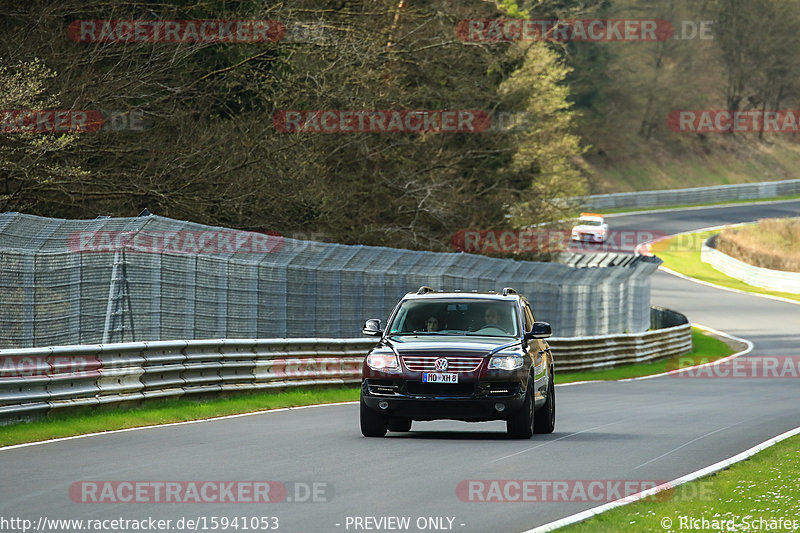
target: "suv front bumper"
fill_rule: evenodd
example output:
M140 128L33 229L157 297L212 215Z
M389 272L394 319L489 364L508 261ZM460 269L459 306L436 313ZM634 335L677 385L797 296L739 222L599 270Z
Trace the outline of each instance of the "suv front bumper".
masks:
M505 420L522 406L526 392L523 388L521 382L475 382L463 384L470 386L449 391L444 387L452 387L446 384L426 391L420 385L426 385L419 382L399 380L383 380L367 379L362 381L361 396L367 407L388 416L406 417L421 421L444 419L467 421ZM497 408L502 405L502 410Z

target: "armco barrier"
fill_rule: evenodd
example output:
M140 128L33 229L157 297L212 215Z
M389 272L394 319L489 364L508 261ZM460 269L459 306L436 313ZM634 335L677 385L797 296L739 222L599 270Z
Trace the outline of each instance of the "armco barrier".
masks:
M647 362L688 353L692 350L691 325L684 315L667 309L652 307L651 312L652 330L644 333L622 334L603 336L563 338L553 338L551 344L558 372L564 372L605 369L624 364Z
M716 249L717 234L710 237L704 242L701 248L701 261L709 264L717 270L729 276L740 280L752 286L787 293L800 294L800 273L775 270L754 266L734 258Z
M350 384L359 382L362 361L366 353L376 342L370 338L350 339L230 339L140 342L27 349L0 350L0 422L6 423L29 418L63 407L86 406L192 394L279 389L298 386ZM684 315L664 309L652 308L651 323L664 328L641 333L600 336L549 339L558 371L600 369L626 363L648 361L689 352L692 346L690 325Z
M789 180L692 188L684 189L658 190L594 195L582 198L573 198L571 202L581 204L584 208L595 210L629 208L645 208L708 203L741 200L753 200L800 194L800 179Z

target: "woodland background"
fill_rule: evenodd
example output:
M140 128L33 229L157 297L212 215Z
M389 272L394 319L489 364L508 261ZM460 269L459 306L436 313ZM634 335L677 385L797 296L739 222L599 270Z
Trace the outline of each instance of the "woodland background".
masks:
M0 1L0 109L92 109L137 118L138 129L62 135L0 133L0 210L69 218L92 218L99 215L133 216L145 208L160 215L197 222L335 242L450 251L450 238L458 229L517 227L565 218L572 210L555 199L599 192L681 187L796 177L800 154L795 135L678 134L666 127L666 116L674 109L791 109L800 107L800 38L800 2L793 0L541 0L537 1L429 0L328 0L279 2L248 0L125 1L111 0ZM454 31L459 20L496 17L567 18L665 18L681 29L682 21L713 21L713 39L673 39L656 43L466 43ZM355 134L279 133L272 124L273 113L287 109L481 109L497 116L525 116L524 123L483 133L359 133ZM283 21L288 35L280 42L247 44L77 43L67 37L69 23L83 19L267 19Z

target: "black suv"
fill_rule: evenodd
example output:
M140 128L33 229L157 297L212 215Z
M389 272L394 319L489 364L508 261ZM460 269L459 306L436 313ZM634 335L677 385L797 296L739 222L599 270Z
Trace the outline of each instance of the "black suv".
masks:
M368 353L363 365L360 405L360 423L362 434L368 437L382 437L389 431L409 431L413 420L453 419L467 421L506 420L508 433L515 438L530 438L533 433L552 433L555 425L555 394L552 353L546 340L551 334L550 324L535 321L529 302L510 287L503 289L502 293L452 292L436 292L429 287L422 287L416 292L408 293L395 307L384 331L378 318L367 320L363 330L365 335L380 336L380 343Z

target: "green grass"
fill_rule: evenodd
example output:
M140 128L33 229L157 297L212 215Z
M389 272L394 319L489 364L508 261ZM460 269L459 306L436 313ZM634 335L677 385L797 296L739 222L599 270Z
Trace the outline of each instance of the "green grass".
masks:
M88 407L56 412L41 420L0 426L0 446L4 446L91 433L209 418L228 415L288 407L359 400L359 387L326 388L312 388L279 392L265 392L249 394L240 394L218 399L181 398L153 400L138 405L106 406L102 408ZM612 380L664 372L670 362L677 365L677 357L662 362L636 365L628 365L605 371L558 374L555 382L560 383L589 380ZM729 355L734 351L725 343L693 329L694 352L681 358L681 364L685 366L687 357L694 357L705 362Z
M752 286L740 280L728 276L718 271L708 264L701 261L700 254L702 243L710 236L719 231L706 231L677 236L654 245L651 249L652 253L663 260L663 266L686 276L725 287L747 292L782 297L800 302L800 295L766 290L761 288Z
M754 136L711 136L701 140L681 134L658 135L659 140L647 139L637 134L638 125L628 117L618 122L614 119L615 135L604 135L609 129L608 117L603 121L592 124L589 120L583 129L585 138L592 147L584 156L588 179L595 191L603 193L684 188L787 180L797 178L797 169L800 164L800 149L788 136L771 136L763 141ZM602 155L596 155L596 149L602 151Z
M575 372L571 373L556 373L556 383L566 383L578 381L607 380L625 379L661 373L688 365L688 361L694 361L699 364L713 361L733 354L735 350L726 343L695 328L692 328L693 351L689 354L681 356L676 356L656 362L625 365L605 370Z
M723 230L717 240L717 249L739 260L762 268L800 273L800 218L769 218L760 220L756 223Z
M100 410L96 407L79 408L71 411L53 414L44 419L0 427L0 446L30 442L97 432L193 420L279 408L357 400L359 388L355 387L341 387L343 388L290 390L283 392L265 392L250 394L241 394L220 399L204 400L185 398L154 400L135 406L109 406Z
M610 155L615 161L611 166L593 167L592 181L599 190L608 191L636 191L666 189L689 187L725 185L735 183L750 183L758 180L755 176L766 175L752 167L745 161L736 161L702 157L698 158L688 154L681 148L682 157L674 153L663 153L660 158L653 150L652 144L639 144L639 139L628 138L639 146L630 146L613 151L618 155ZM786 179L795 174L775 166L774 171L766 174L779 179ZM772 156L761 157L760 166L775 163ZM756 149L755 158L759 155Z
M634 213L641 211L667 211L695 207L709 207L723 205L744 204L766 202L791 200L800 199L800 195L789 195L787 196L772 197L762 199L736 200L713 202L694 204L690 204L663 206L648 208L624 208L604 209L600 210L604 215L609 214ZM591 210L587 208L581 211Z
M580 523L569 526L558 530L570 533L596 532L691 531L688 527L681 528L681 516L696 519L734 521L732 530L726 527L721 531L797 531L800 526L800 519L794 528L770 529L757 521L757 527L746 527L745 521L778 519L791 520L800 518L800 501L797 497L800 489L800 435L785 440L725 470L635 503L613 509ZM664 527L661 522L666 519L671 520L671 527ZM707 526L704 531L716 531Z

